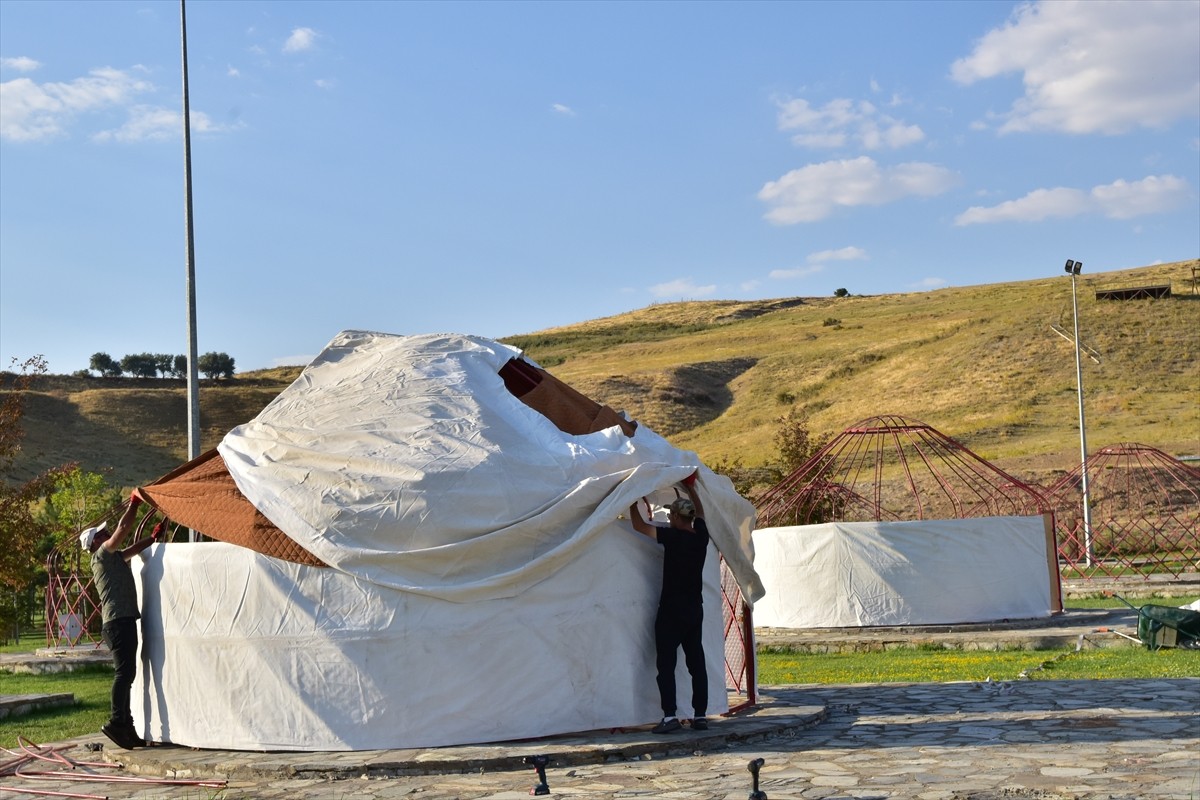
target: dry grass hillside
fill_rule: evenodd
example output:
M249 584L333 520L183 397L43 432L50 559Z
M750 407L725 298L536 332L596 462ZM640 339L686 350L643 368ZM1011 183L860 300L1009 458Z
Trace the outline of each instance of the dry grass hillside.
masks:
M747 467L774 462L778 419L793 408L806 412L813 433L833 434L867 417L896 413L928 424L1012 473L1041 482L1078 464L1079 440L1074 346L1053 328L1072 329L1070 279L1064 274L1052 278L894 295L658 304L617 316L507 339L573 387L636 418L709 463L738 460ZM1200 294L1194 294L1192 271L1200 262L1190 261L1078 277L1081 339L1099 354L1099 363L1084 357L1083 376L1089 450L1132 441L1178 455L1200 454ZM8 478L24 479L47 467L77 460L88 470L107 470L119 486L145 484L186 459L186 390L180 381L49 377L39 379L27 397L25 448ZM214 446L228 429L249 420L296 376L298 368L247 373L229 381L205 382L200 394L204 449ZM1173 296L1156 300L1099 300L1096 289L1170 283Z

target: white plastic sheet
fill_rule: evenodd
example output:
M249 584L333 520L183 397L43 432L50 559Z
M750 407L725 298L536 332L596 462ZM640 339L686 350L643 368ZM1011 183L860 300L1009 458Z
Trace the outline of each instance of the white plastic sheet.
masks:
M521 351L486 339L456 335L401 336L347 330L334 339L302 375L251 422L228 433L218 448L239 490L276 526L328 565L376 584L462 602L514 595L556 571L578 555L602 529L639 498L675 484L700 466L696 454L675 448L644 425L628 438L616 427L583 436L568 435L510 393L497 372ZM728 479L701 467L699 483L712 538L751 603L763 591L752 566L753 507L736 493Z
M653 621L661 579L661 549L622 517L644 495L667 503L677 482L696 471L713 544L706 568L706 645L712 714L726 709L718 548L749 601L762 595L750 545L755 512L726 479L699 465L696 454L676 449L643 425L629 438L618 427L570 436L508 391L497 372L520 351L489 340L455 335L405 336L349 331L338 335L318 358L253 421L228 433L218 449L240 492L279 529L330 566L326 569L302 566L222 543L154 546L139 573L143 603L143 663L135 687L134 718L146 738L197 747L248 749L327 750L423 747L532 737L652 722L661 715L655 683ZM680 714L690 714L690 681L680 663Z
M1042 517L993 517L977 519L839 523L755 530L756 568L767 590L753 610L756 627L805 628L945 624L1042 617L1051 614L1051 553L1047 553L1047 540Z
M409 748L508 740L652 723L661 716L655 678L653 622L661 576L661 549L647 538L615 524L607 527L583 554L518 596L460 603L375 585L341 572L285 562L230 544L155 545L134 565L143 605L141 662L133 694L134 723L148 740L219 749L322 751ZM705 640L711 715L727 710L718 563L711 551L705 575ZM690 682L681 660L678 678L680 715L690 715Z

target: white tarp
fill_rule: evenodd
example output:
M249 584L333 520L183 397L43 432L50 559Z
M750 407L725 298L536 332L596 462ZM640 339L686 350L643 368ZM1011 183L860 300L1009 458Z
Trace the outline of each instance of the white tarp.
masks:
M213 749L325 751L412 748L508 740L646 724L660 719L652 625L661 573L660 547L619 524L611 524L584 553L520 595L463 604L372 584L337 571L285 562L230 544L154 545L137 573L144 610L142 658L133 694L134 723L149 740ZM705 641L711 715L727 711L718 560L711 548L705 576ZM677 681L680 715L690 715L690 682L681 660Z
M652 722L660 715L654 680L653 618L661 576L659 546L635 533L623 515L640 496L665 503L675 496L671 487L699 467L698 484L712 537L749 601L762 595L750 548L754 510L728 482L642 425L631 438L616 427L585 435L566 434L507 390L497 371L520 351L489 340L455 335L403 336L345 331L258 418L228 434L218 448L239 490L279 529L331 566L327 569L299 566L224 544L156 546L142 577L146 660L135 687L135 718L147 738L193 746L312 750L414 747L520 738ZM713 714L726 707L717 552L709 551L706 640ZM679 680L684 702L691 683Z
M804 628L945 624L1041 617L1051 615L1051 567L1055 553L1047 553L1048 541L1041 516L893 522L856 522L760 529L754 532L755 567L766 587L766 595L754 605L754 622L757 627Z
M568 435L510 393L497 373L519 350L490 340L458 335L399 336L347 330L335 338L299 378L249 423L232 430L217 447L239 489L273 524L327 564L376 584L463 602L517 594L573 559L601 529L641 497L677 483L700 465L695 453L679 450L643 425L629 438L615 427L587 435ZM725 478L701 466L699 483L712 538L750 602L763 592L753 571L750 538L755 511Z

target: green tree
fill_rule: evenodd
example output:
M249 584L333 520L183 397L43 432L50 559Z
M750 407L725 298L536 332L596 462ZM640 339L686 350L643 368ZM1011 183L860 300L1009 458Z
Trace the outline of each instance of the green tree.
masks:
M793 407L784 415L777 419L778 427L774 437L774 442L778 455L781 477L789 475L805 463L829 441L828 435L814 437L809 428L809 421L806 413Z
M55 479L65 468L54 469L23 483L10 480L13 462L20 451L24 432L21 426L25 394L34 378L47 372L47 362L40 356L33 356L19 365L20 372L10 390L3 393L0 402L0 541L3 545L0 549L0 644L19 634L21 625L29 621L35 598L35 586L41 564L41 546L48 532L46 524L36 518L34 512L37 503L53 490Z
M164 378L172 376L174 371L174 364L176 356L169 354L155 354L154 356L156 369L159 374Z
M188 374L188 360L186 355L177 355L173 357L172 373L173 377L179 378L184 377Z
M199 357L197 364L198 371L209 378L232 378L234 374L234 359L227 354L223 353L209 352Z
M848 290L844 288L839 288L834 291L834 296L840 298L849 296Z
M121 367L123 371L137 377L152 378L157 376L158 364L156 356L149 353L141 353L125 355L121 361Z
M97 372L103 377L119 377L122 373L122 369L119 363L112 358L109 354L102 352L97 352L91 356L89 364L90 369Z
M110 485L102 474L85 471L73 465L64 469L54 477L53 490L42 509L40 519L52 533L54 544L68 543L82 529L96 523L107 515L110 510L122 502L120 490Z

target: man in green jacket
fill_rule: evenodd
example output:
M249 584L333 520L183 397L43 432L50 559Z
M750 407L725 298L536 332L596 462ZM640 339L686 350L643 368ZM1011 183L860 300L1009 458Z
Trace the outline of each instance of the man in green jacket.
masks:
M101 730L108 738L124 750L145 745L133 724L130 701L131 688L136 672L140 610L134 581L129 561L157 540L162 531L162 524L157 525L151 537L140 541L122 550L122 546L134 530L140 497L135 490L114 531L109 533L106 523L84 530L79 537L82 548L90 553L93 577L100 599L103 623L102 630L103 638L112 655L115 672L111 693L111 717Z

